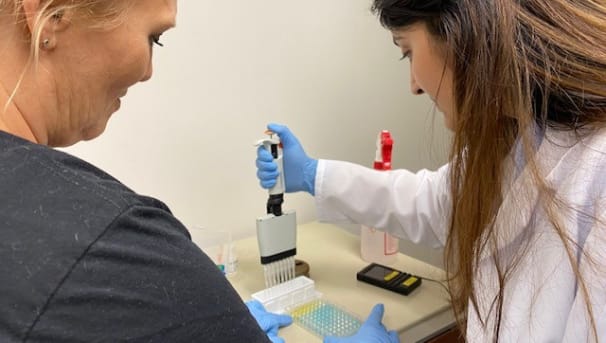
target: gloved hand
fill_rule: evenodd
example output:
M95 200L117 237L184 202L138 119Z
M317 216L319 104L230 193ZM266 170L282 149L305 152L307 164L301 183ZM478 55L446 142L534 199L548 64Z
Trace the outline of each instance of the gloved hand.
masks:
M395 331L387 331L383 324L381 322L383 316L384 310L383 304L376 304L373 308L369 316L355 335L347 337L325 337L323 343L357 343L361 342L368 343L399 343L399 337Z
M317 165L318 161L307 156L303 148L297 139L286 126L275 124L269 124L268 129L277 134L280 138L283 148L283 164L285 180L285 191L290 192L305 191L313 195L315 194L315 180ZM273 187L279 174L277 165L274 161L270 153L262 146L257 149L257 157L256 161L257 171L257 176L262 187L267 189Z
M267 334L269 339L274 343L285 343L284 339L278 337L278 328L290 325L292 322L292 317L288 315L281 315L268 312L260 302L256 300L252 300L245 303L251 313L263 331Z

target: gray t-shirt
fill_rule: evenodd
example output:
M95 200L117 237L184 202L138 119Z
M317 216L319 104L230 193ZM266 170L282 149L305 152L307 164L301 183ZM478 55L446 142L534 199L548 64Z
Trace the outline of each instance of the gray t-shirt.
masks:
M169 342L269 342L232 287L211 260L192 242L186 229L160 201L137 194L103 171L71 155L0 132L0 342L109 342L124 341Z

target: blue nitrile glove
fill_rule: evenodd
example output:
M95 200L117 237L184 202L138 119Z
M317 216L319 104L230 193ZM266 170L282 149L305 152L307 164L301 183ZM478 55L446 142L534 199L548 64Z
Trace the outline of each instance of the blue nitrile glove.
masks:
M323 343L357 343L361 342L368 343L399 343L399 337L395 331L387 331L383 324L381 323L384 311L384 307L383 304L376 304L373 308L369 316L355 335L347 337L325 337Z
M290 325L292 322L292 317L288 315L283 315L267 312L263 305L258 300L250 300L245 303L251 313L263 331L267 334L269 339L274 343L285 343L284 339L278 337L278 328Z
M318 160L308 157L298 140L285 125L273 124L269 124L268 129L277 134L280 138L283 148L283 164L285 180L285 191L290 192L305 191L313 195L315 194L315 179ZM257 151L257 157L256 161L257 171L257 176L260 181L261 186L268 189L274 186L278 175L277 164L274 162L270 152L263 147L259 147Z

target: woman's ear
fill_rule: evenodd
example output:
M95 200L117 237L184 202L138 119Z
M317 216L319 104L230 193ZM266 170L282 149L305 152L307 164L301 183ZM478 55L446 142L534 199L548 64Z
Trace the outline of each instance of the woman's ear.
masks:
M41 5L40 0L22 0L24 16L32 41L38 41L42 50L51 50L57 45L57 34L64 30L69 26L71 13L70 10L54 11L46 5Z

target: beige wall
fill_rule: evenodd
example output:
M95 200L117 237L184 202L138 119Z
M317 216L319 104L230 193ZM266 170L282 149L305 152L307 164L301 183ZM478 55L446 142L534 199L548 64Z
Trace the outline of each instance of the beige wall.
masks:
M299 137L309 154L317 157L348 160L371 166L376 135L380 129L390 129L395 139L394 166L416 170L423 167L433 168L444 162L446 151L441 113L434 114L428 98L412 96L409 89L408 62L399 61L400 53L392 43L390 35L369 12L370 0L315 0L297 1L275 0L234 0L230 1L182 0L179 4L178 27L163 37L165 48L155 48L155 74L151 81L132 88L122 105L122 109L113 116L104 135L92 142L82 143L67 149L106 170L138 192L161 198L185 224L233 231L235 237L253 236L256 217L264 214L266 194L258 185L255 175L253 142L261 136L267 122L274 121L288 124ZM300 223L315 220L312 198L304 194L287 195L285 209L296 209Z

